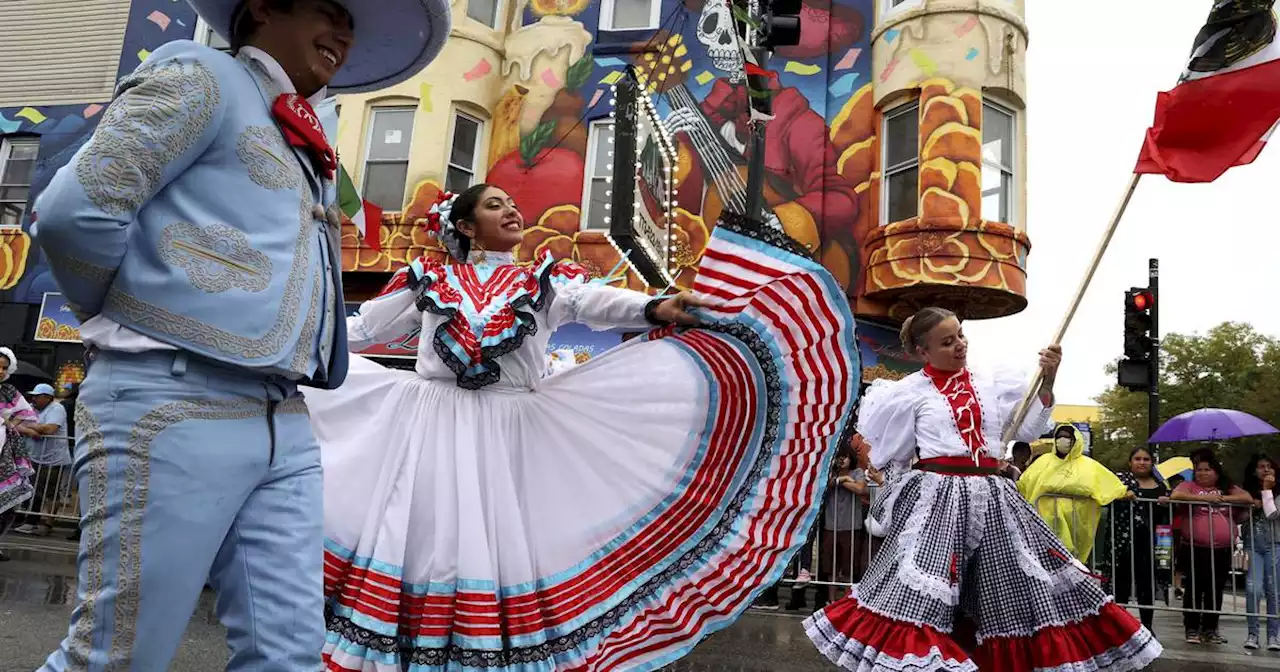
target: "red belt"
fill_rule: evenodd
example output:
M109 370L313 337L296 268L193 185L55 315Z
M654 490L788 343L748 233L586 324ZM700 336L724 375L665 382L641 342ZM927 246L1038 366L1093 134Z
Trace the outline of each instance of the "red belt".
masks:
M976 462L973 457L963 456L947 456L919 460L914 466L914 469L947 475L968 476L998 475L1001 471L1000 463L993 458L986 456L979 457Z

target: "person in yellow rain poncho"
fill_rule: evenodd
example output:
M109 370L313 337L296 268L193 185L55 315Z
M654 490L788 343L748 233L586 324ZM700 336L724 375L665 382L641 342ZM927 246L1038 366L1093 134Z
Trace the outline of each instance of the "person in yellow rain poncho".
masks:
M1064 424L1056 428L1054 450L1034 461L1018 481L1018 489L1036 508L1040 515L1080 562L1087 563L1092 550L1102 507L1130 494L1116 475L1084 453L1085 443L1082 433L1072 425Z

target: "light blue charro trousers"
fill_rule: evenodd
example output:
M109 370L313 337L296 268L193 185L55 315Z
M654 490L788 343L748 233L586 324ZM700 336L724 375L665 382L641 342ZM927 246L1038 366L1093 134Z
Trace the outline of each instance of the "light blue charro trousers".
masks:
M103 671L158 672L165 670L176 651L207 579L218 592L217 613L227 630L231 655L226 669L260 672L309 672L319 668L323 642L322 471L319 453L301 397L290 382L206 364L180 353L127 354L102 351L92 365L79 395L75 473L79 484L82 535L78 561L78 600L67 636L39 672Z

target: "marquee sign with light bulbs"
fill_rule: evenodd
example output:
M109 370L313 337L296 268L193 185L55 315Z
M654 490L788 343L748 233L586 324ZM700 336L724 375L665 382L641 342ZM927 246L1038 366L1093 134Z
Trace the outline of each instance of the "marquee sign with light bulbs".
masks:
M674 256L674 219L676 147L635 69L629 67L624 76L612 88L613 132L610 170L609 215L606 220L611 241L632 268L649 286L664 289L672 285L677 271Z

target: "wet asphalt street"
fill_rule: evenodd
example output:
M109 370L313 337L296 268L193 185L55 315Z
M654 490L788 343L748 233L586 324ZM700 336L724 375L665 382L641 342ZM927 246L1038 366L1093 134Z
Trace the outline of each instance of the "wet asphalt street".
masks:
M74 559L70 556L47 552L52 544L33 544L6 539L13 561L0 564L0 672L33 672L64 635L75 596ZM803 634L798 616L784 612L752 613L729 629L704 641L690 656L668 669L672 672L764 671L829 672L835 669L817 654ZM1280 654L1247 655L1235 640L1220 651L1203 649L1184 651L1179 643L1171 643L1168 656L1149 669L1156 672L1244 672L1248 670L1280 670ZM206 593L187 630L176 660L170 669L175 672L215 672L222 670L226 655L223 632L214 614L212 593ZM1156 634L1166 639L1176 632L1176 622L1171 614L1157 623ZM40 551L14 550L13 543L44 548Z

